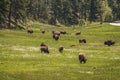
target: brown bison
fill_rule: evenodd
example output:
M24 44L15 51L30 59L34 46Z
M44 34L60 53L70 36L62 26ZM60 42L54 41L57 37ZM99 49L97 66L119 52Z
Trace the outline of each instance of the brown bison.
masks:
M104 45L110 46L115 44L116 43L111 40L108 40L104 42Z
M80 53L78 57L78 58L81 64L82 62L86 63L87 59L85 58L84 54Z
M54 31L52 31L52 34L60 36L60 32Z
M40 31L44 34L45 32L45 30Z
M59 52L61 52L62 53L64 49L64 47L62 46L59 47Z
M66 34L66 31L60 31L60 34Z
M59 39L59 35L55 34L54 33L53 38L57 41Z
M86 43L86 39L81 39L80 38L79 43Z
M43 43L41 43L40 46L41 53L44 52L44 53L48 53L49 54L48 46Z
M75 35L80 35L81 33L82 32L79 32L75 33Z
M30 34L34 33L33 32L33 30L31 29L26 31Z
M52 31L53 35L53 39L55 39L57 41L59 39L60 35L60 34L61 33Z

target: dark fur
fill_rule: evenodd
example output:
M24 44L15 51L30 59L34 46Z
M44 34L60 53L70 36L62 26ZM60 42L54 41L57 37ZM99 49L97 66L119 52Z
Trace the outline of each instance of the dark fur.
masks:
M78 58L79 58L80 63L84 62L85 64L87 60L83 54L79 54Z
M33 33L33 30L27 30L28 33L31 34Z
M104 42L104 45L110 46L115 44L116 43L111 40L108 40Z
M74 35L80 35L81 33L82 32L78 32Z
M53 35L53 39L55 39L57 41L59 39L59 35L55 34Z
M43 43L41 43L40 46L41 53L44 52L44 53L48 53L49 54L48 46Z
M45 32L45 30L40 31L44 34Z
M66 34L66 31L60 31L60 34Z
M60 35L61 34L53 31L52 34L53 32L53 39L55 39L57 41L59 39Z
M61 52L62 53L64 49L64 47L62 46L60 47L59 48L59 52Z
M79 43L86 43L86 39L81 39L80 38Z

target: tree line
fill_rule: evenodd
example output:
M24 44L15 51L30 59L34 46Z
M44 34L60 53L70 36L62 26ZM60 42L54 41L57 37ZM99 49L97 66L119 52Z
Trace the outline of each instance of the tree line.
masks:
M0 0L0 28L17 28L15 27L22 28L20 25L21 24L25 24L27 20L31 20L38 21L42 23L54 25L60 24L69 26L72 25L83 25L87 22L91 22L89 23L96 22L100 22L101 25L104 22L108 22L113 21L120 20L120 0Z

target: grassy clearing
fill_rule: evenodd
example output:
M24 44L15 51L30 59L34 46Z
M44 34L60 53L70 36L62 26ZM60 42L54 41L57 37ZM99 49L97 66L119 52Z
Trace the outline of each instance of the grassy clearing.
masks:
M116 27L106 24L101 25L97 24L93 24L86 26L72 28L68 27L57 27L42 25L38 23L32 23L34 32L33 34L27 34L26 31L4 30L0 30L0 80L82 80L114 80L119 80L120 72L120 42L120 27ZM52 39L51 31L53 30L64 30L68 32L69 33L65 35L61 35L60 40L56 41ZM41 42L42 42L46 43L49 47L50 51L49 55L42 53L39 50L39 46ZM79 52L85 52L87 59L88 60L86 64L80 64L78 60L78 56ZM110 39L116 42L117 43L113 46L108 47L103 45L104 41L108 39ZM79 45L78 40L82 38L84 38L87 40L87 44L80 44ZM61 44L62 45L66 48L65 49L63 53L59 53L58 48ZM48 30L45 34L40 33L40 29ZM75 33L79 31L83 33L79 36L75 36ZM70 45L75 45L74 47L70 47Z

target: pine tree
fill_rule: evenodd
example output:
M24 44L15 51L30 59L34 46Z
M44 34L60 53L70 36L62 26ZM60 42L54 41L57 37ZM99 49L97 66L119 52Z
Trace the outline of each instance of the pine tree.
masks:
M17 24L19 23L23 23L25 20L25 3L24 5L25 1L24 3L25 0L10 0L9 2L9 6L8 13L9 11L8 16L8 27L10 28L17 27L21 27ZM12 24L12 25L11 26L11 24Z
M3 28L5 28L6 24L5 26L6 21L5 23L6 19L7 9L7 1L5 0L0 0L0 29Z

